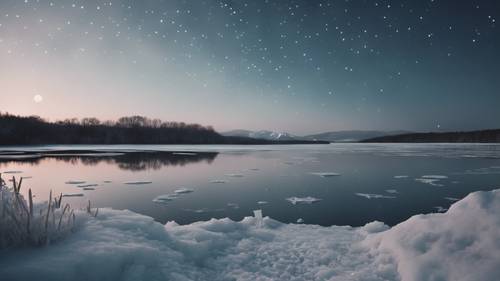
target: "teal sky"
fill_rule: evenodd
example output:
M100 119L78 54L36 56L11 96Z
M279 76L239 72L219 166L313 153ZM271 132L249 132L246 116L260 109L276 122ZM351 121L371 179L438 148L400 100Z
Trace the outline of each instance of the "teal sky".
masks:
M500 127L500 78L498 70L500 42L497 21L500 17L500 4L493 0L469 1L436 0L420 1L242 1L181 1L7 1L0 1L0 110L23 115L37 115L52 120L74 117L97 117L104 120L136 114L167 120L191 122L214 126L217 130L242 129L267 129L302 134L334 130L364 129L387 130L464 130Z

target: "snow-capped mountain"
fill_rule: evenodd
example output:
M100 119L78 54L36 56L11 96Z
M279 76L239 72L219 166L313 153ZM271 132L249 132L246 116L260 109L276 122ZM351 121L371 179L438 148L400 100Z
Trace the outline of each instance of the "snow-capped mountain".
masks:
M285 132L277 132L265 130L256 131L242 130L233 130L231 131L223 132L222 135L227 136L232 136L247 137L259 139L274 140L298 140L303 139Z
M250 137L253 138L271 140L298 140L319 141L342 142L356 142L371 138L408 133L408 131L377 131L361 130L339 131L326 132L310 135L302 136L298 136L283 132L277 132L265 130L258 131L242 130L234 130L230 131L224 132L221 135L228 136Z
M302 139L309 140L316 140L336 142L356 142L368 139L385 136L402 134L404 133L408 133L408 131L381 131L359 130L350 130L348 131L338 131L326 132L317 134L309 135L302 137Z

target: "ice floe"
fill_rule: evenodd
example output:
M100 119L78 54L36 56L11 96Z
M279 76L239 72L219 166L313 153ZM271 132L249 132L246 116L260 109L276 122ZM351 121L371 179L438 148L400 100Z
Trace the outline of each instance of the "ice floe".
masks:
M443 184L439 183L441 180L449 178L447 176L443 175L424 175L419 178L415 178L415 182L416 181L426 184L438 187L440 187L444 186Z
M227 182L226 180L211 180L210 183L219 184L223 184Z
M425 175L421 176L421 178L432 179L447 179L448 177L449 176L441 175Z
M164 195L160 195L154 198L152 201L156 203L164 204L174 200L178 198L178 194L162 194Z
M496 166L492 166L490 167L480 168L467 170L462 174L473 175L481 175L496 174L500 174L500 171L498 167Z
M126 182L123 184L130 185L143 185L150 184L153 182L151 181L129 181L131 182Z
M445 197L443 198L449 201L456 202L454 201L459 201L460 199L459 198L449 197Z
M69 181L65 182L65 184L70 185L79 185L87 183L85 182L87 181L83 181L71 180L73 181Z
M227 203L227 206L234 209L239 209L239 205L236 203Z
M304 223L304 219L300 218L299 219L298 218L296 222L299 224L300 224Z
M437 210L435 211L442 213L447 211L448 209L441 206L436 206L433 208Z
M243 174L235 173L228 173L230 174L225 174L225 176L229 177L233 177L237 178L244 177L244 176Z
M396 179L400 179L407 178L410 176L404 175L397 175L393 177Z
M95 187L99 185L97 184L83 184L81 185L77 185L78 188L84 188Z
M301 204L309 204L316 203L322 200L322 199L317 198L309 196L305 197L290 197L285 199L294 205Z
M194 192L194 190L193 189L185 188L179 188L175 190L174 193L179 194L185 194Z
M394 196L390 196L378 194L362 193L355 193L355 195L369 199L392 199L397 198Z
M257 204L260 205L265 205L269 203L268 201L258 201Z
M62 195L64 196L62 197L81 197L85 195L82 193L67 193Z
M333 177L340 176L340 174L339 173L331 172L311 172L310 174L326 178L327 177Z
M386 189L388 190L384 190L388 193L392 194L396 194L399 192L395 189Z

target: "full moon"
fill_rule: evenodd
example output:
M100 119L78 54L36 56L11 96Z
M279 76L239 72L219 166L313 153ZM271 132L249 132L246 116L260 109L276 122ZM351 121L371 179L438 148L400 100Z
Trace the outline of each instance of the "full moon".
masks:
M34 96L33 99L35 103L41 103L43 101L43 97L40 95L38 94Z

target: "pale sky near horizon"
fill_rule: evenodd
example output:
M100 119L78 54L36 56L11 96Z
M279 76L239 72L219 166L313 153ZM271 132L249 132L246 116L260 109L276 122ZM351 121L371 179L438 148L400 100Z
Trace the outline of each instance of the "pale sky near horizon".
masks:
M0 2L0 111L23 115L37 115L52 120L74 117L96 117L102 120L137 114L159 119L212 125L219 131L238 129L286 131L297 135L335 130L365 129L372 130L468 130L500 127L500 71L500 35L497 22L500 18L500 3L494 0L358 1L341 0L337 1L276 1L212 0L80 1L6 0Z

